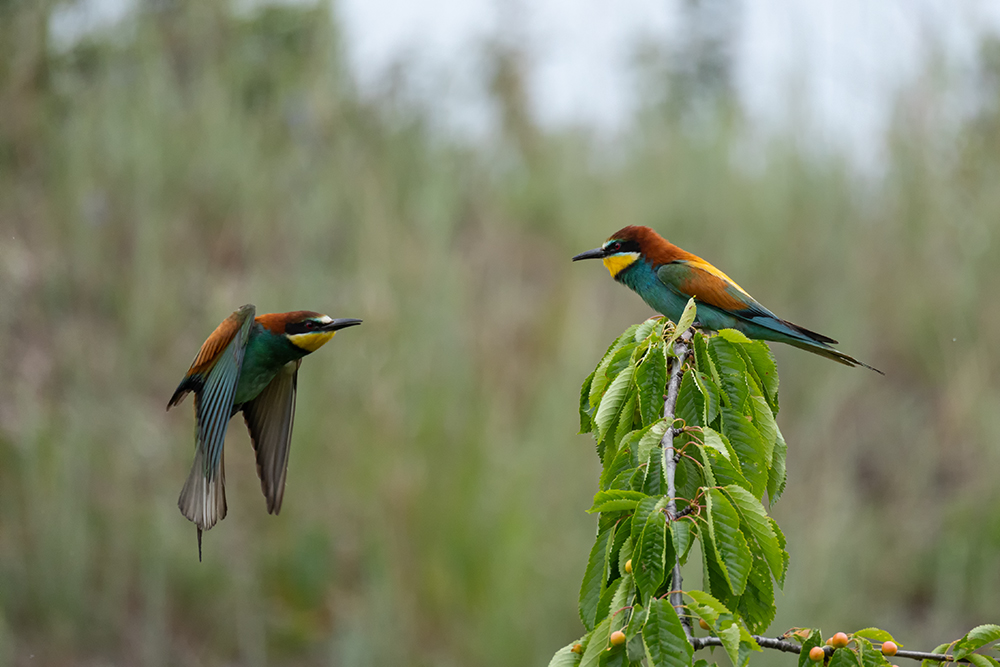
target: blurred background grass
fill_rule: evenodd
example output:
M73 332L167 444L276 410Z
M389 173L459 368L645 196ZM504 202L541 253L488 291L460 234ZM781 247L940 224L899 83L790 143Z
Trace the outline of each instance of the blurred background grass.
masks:
M794 625L849 629L884 626L910 647L926 649L1000 616L1000 360L1000 283L994 241L1000 229L1000 49L989 39L981 45L974 100L958 124L942 111L954 102L935 62L896 99L885 163L874 174L804 140L801 126L757 142L716 66L678 68L654 51L643 59L643 106L615 141L536 124L526 99L523 55L512 42L493 44L483 76L499 123L495 135L478 142L442 131L434 104L395 86L362 95L345 62L342 36L328 6L281 5L236 12L223 0L149 3L114 30L97 31L62 49L50 44L51 2L0 1L0 469L0 664L27 665L538 665L581 632L575 603L596 520L586 514L599 468L590 438L575 435L578 386L615 334L651 313L600 268L568 262L624 224L647 224L719 265L781 315L841 339L845 350L885 370L888 377L843 368L795 350L776 349L782 381L780 422L789 445L789 488L775 512L789 539L791 569L772 632ZM247 301L263 312L304 308L366 320L304 364L284 513L267 516L243 424L233 421L228 447L229 517L205 537L205 563L197 563L194 530L174 506L193 451L191 408L165 413L164 405L203 339L222 318Z

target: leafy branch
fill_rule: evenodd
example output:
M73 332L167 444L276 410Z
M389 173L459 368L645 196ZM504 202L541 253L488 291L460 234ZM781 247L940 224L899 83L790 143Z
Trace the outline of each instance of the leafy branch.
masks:
M762 502L776 503L784 490L786 445L775 420L778 410L778 375L768 346L729 329L712 336L691 328L696 316L693 299L676 325L659 317L629 328L613 342L582 386L580 398L580 433L592 433L603 470L590 512L598 514L597 536L591 550L580 591L579 613L587 634L556 653L549 667L709 666L705 660L693 661L696 649L721 646L735 667L745 667L754 653L770 649L800 654L799 666L822 662L839 667L888 667L887 655L925 660L924 667L940 662L964 661L982 667L1000 667L1000 663L978 651L1000 639L1000 626L980 626L961 639L926 653L902 651L887 632L871 628L848 635L837 633L825 647L817 630L796 630L777 640L760 636L775 618L774 586L782 587L789 562L783 533ZM680 570L694 552L703 569L703 588L685 590ZM693 620L710 633L710 637L694 637Z

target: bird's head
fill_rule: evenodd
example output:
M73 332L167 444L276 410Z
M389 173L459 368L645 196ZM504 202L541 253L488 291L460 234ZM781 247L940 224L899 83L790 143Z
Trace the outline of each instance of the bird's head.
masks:
M573 257L573 261L596 258L600 258L612 276L616 278L620 273L640 259L645 257L647 253L647 246L650 242L650 235L657 236L655 232L647 227L633 226L627 226L611 235L601 247L581 253Z
M286 313L277 313L262 315L256 318L261 325L274 333L285 336L295 346L310 353L318 349L330 340L338 330L348 327L361 324L363 320L350 318L333 319L326 315L310 311L294 311Z

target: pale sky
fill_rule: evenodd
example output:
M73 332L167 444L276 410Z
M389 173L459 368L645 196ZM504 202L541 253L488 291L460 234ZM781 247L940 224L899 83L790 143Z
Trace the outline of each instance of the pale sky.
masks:
M678 26L677 0L334 0L334 8L343 25L351 65L363 89L377 90L394 64L404 63L419 88L434 96L444 119L459 131L484 131L490 122L483 95L483 42L502 33L514 35L531 59L529 88L536 115L545 125L584 124L611 132L627 123L638 96L632 61L638 37L667 43ZM871 159L872 144L886 127L892 92L917 74L933 46L950 70L960 75L973 65L980 32L1000 33L1000 0L734 0L739 12L736 79L742 102L750 117L762 128L779 127L793 113L808 120L816 136ZM111 23L125 14L130 0L85 0L61 12L53 22L53 33L63 41L96 25Z

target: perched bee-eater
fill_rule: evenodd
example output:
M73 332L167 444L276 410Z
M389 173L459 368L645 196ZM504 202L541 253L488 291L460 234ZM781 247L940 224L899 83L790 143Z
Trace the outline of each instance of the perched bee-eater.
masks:
M651 308L677 322L690 298L694 296L697 306L697 326L711 330L730 328L740 331L749 338L786 343L850 366L859 365L878 372L882 372L832 347L837 341L782 319L760 304L723 272L703 259L672 244L647 226L627 226L615 233L599 248L581 253L573 257L573 261L600 258L614 279L637 292Z
M263 314L255 318L255 307L248 303L223 321L207 339L168 403L167 409L179 404L190 391L195 393L196 435L196 454L189 476L180 494L178 505L182 514L197 525L200 561L202 530L208 530L227 515L223 447L229 419L242 410L256 454L257 468L269 513L276 514L280 511L284 491L295 406L297 374L302 358L318 349L332 338L337 330L360 324L360 319L336 319L311 311Z

